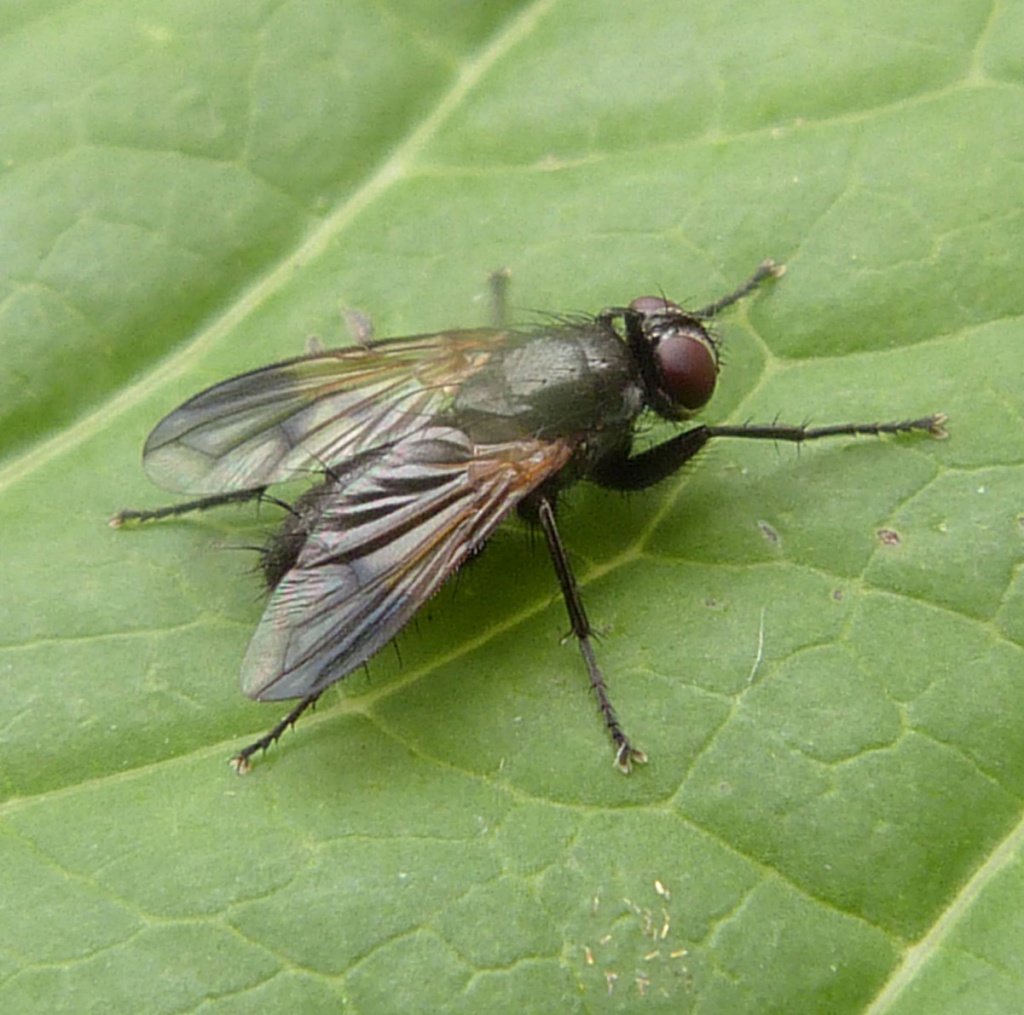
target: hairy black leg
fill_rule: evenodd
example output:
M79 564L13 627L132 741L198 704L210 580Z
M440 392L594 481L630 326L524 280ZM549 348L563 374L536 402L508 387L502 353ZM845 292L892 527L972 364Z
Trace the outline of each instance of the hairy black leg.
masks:
M758 425L722 426L709 427L711 437L741 437L751 439L779 440L799 443L809 440L839 436L896 434L923 431L938 439L945 439L948 435L943 426L948 417L944 414L938 413L923 418L881 423L851 423L812 427L804 425L766 424Z
M545 536L570 619L572 634L576 637L588 670L591 686L597 698L601 712L616 749L615 764L624 773L629 774L633 762L642 763L647 761L646 755L632 744L624 732L608 696L606 685L596 660L591 641L592 629L581 599L576 581L563 544L558 533L551 503L545 496L537 500L537 517Z
M237 773L241 775L247 774L251 768L251 756L257 752L265 752L273 743L277 741L288 728L294 725L303 713L317 702L323 691L319 691L304 698L281 720L266 734L243 749L231 759L230 763Z
M921 418L886 423L838 424L819 427L775 424L727 426L696 426L632 458L626 454L608 458L593 468L590 479L607 488L625 490L639 490L647 488L676 472L713 438L724 437L783 441L797 443L824 438L842 436L894 434L924 431L939 439L947 436L943 426L947 418L943 413Z
M124 509L113 516L109 522L110 526L115 528L123 526L127 522L145 522L182 515L196 511L201 511L233 503L241 503L256 499L263 498L266 487L214 495L185 502L148 510Z
M737 302L756 288L766 279L771 277L778 278L785 272L784 266L775 264L772 260L765 260L758 267L752 276L732 292L718 300L698 310L692 312L692 316L705 319L713 317L728 307Z

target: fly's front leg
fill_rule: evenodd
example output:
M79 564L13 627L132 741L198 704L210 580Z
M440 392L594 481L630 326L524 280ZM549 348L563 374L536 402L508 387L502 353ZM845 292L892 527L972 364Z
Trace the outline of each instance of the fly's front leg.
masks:
M839 424L816 427L778 424L721 426L698 425L638 455L630 457L627 452L609 456L592 469L590 479L606 488L626 491L646 489L673 474L698 453L711 439L725 437L781 441L797 443L831 437L926 432L939 440L948 436L944 428L947 417L943 414L935 414L924 418L882 423Z
M712 318L728 307L736 303L755 289L765 280L769 278L780 278L785 272L785 266L777 264L768 258L760 264L752 276L732 292L716 301L692 313L694 317L705 319Z
M127 522L145 522L178 516L196 511L200 511L234 503L243 503L251 500L264 498L266 487L214 495L185 502L148 510L125 509L115 514L110 520L109 525L113 528L121 527Z
M938 413L923 418L881 423L860 423L836 424L818 427L773 424L708 427L709 437L738 437L750 439L762 439L800 443L810 440L839 436L898 434L919 431L928 433L936 439L945 439L948 435L944 427L948 417L944 414Z
M608 696L606 685L596 660L591 641L592 630L581 599L576 581L563 544L558 533L551 503L546 497L540 497L537 503L537 516L547 542L569 616L572 632L578 642L589 673L590 682L616 750L615 764L622 772L629 774L633 762L642 763L647 761L646 755L632 744L624 732Z

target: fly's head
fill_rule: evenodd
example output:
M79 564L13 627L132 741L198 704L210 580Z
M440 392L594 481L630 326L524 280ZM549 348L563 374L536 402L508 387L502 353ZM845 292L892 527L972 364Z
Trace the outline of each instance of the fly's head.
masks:
M645 400L660 416L675 420L686 419L704 406L713 394L719 370L719 358L716 343L699 318L687 313L677 304L661 297L643 296L635 299L621 313L628 345L643 381Z

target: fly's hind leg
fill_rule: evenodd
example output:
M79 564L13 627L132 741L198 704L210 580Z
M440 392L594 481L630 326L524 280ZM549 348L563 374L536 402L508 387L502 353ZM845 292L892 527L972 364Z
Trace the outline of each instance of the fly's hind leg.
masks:
M569 616L572 632L576 638L588 670L591 685L607 728L615 746L615 766L628 775L634 763L645 763L647 758L644 752L634 746L625 733L609 698L606 684L597 663L591 639L593 631L583 605L573 571L556 526L552 504L548 497L540 496L535 502L536 516L545 536Z
M118 512L110 519L109 524L112 528L122 527L127 522L146 522L183 515L195 511L202 511L233 503L243 503L251 500L264 499L266 487L257 488L214 495L189 501L148 510L125 509Z
M264 735L243 749L230 759L230 763L237 773L241 775L247 774L251 768L251 756L258 752L264 752L283 735L288 728L294 725L303 713L315 705L324 691L319 691L304 698L282 719Z

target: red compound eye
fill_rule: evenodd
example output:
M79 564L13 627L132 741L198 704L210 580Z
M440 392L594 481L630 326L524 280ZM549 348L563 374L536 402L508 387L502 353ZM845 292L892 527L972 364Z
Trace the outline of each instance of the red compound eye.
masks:
M694 333L677 332L661 340L654 351L665 385L665 392L673 402L690 411L698 410L710 400L715 387L718 370L715 354L707 339Z
M676 312L681 312L679 305L662 297L652 296L642 296L631 301L629 308L639 312L645 316Z

